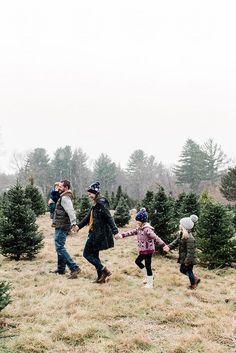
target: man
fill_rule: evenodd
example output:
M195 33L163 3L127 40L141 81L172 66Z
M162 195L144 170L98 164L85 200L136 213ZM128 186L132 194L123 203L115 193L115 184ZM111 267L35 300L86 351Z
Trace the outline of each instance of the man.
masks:
M84 250L83 255L87 261L91 263L96 269L97 273L97 277L93 283L104 283L111 273L101 262L99 255L99 251L108 249L114 247L114 242L113 235L117 234L118 230L116 225L110 213L108 206L108 201L104 197L100 196L100 182L95 182L87 188L88 196L92 201L93 205L88 213L82 220L78 225L78 230L82 228L86 225L88 225L89 229L88 239L87 239Z
M53 221L53 227L55 227L55 246L57 254L57 270L49 272L56 273L61 275L65 274L66 265L68 266L71 272L68 278L73 279L77 278L80 271L79 267L73 260L65 248L65 244L68 233L69 234L70 230L77 231L75 210L74 210L72 201L73 197L72 192L70 189L70 183L68 180L64 180L59 183L58 189L60 196L59 200L57 202L54 214Z

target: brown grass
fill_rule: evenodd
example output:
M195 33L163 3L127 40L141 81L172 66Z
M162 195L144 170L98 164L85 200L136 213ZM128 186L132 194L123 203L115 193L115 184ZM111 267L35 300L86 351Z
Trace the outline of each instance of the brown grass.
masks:
M67 247L71 254L81 266L82 270L79 278L71 281L65 276L50 274L49 270L55 268L56 257L53 241L53 227L51 229L49 215L38 218L38 223L45 236L45 247L35 260L14 262L2 257L0 259L1 278L12 282L11 296L14 301L1 312L1 320L5 325L0 334L0 353L7 353L139 353L143 352L158 353L236 353L236 270L210 271L196 266L195 270L202 280L196 291L189 291L187 278L180 274L175 254L171 254L167 257L153 256L153 267L155 278L155 286L153 290L143 289L142 276L134 262L137 255L136 241L134 237L117 241L114 248L101 253L101 258L108 268L112 270L112 275L108 283L100 285L91 283L95 275L94 268L81 256L87 235L87 228L77 234L68 236ZM134 221L131 220L129 227L134 227Z

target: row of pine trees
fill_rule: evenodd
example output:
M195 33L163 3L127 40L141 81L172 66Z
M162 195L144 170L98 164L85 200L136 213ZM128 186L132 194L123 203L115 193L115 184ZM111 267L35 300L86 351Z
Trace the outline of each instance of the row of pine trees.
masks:
M114 210L114 218L119 228L128 224L131 217L129 212L133 208L145 207L149 215L149 220L158 235L167 243L172 241L178 228L180 218L196 214L199 218L198 222L194 229L194 233L196 238L201 263L210 269L218 267L230 266L236 259L236 240L235 236L236 216L236 206L225 206L214 201L210 196L205 193L198 195L194 193L181 193L176 199L166 192L162 186L155 192L148 190L143 200L133 200L123 191L121 186L119 186L116 193L110 195L106 192L105 196L108 200L110 204L110 208ZM0 247L2 255L18 261L22 258L26 258L32 260L43 247L43 234L38 231L38 227L36 223L36 217L46 212L46 201L32 181L24 188L19 182L0 198ZM91 205L87 195L83 194L81 198L75 198L75 207L78 220L81 220L87 213ZM9 283L4 282L0 282L0 310L4 308L10 301L9 292Z

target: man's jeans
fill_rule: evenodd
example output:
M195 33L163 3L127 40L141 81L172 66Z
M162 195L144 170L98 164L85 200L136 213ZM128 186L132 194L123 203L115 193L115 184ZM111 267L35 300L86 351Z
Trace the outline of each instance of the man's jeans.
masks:
M102 270L104 266L102 265L100 260L99 257L99 251L93 249L93 234L91 231L88 235L88 237L83 253L84 258L93 265L94 265L98 272Z
M57 269L59 273L63 273L65 272L66 264L72 272L77 270L79 267L73 260L65 248L65 244L68 233L68 231L63 230L60 228L56 228L55 231L55 246L57 254L58 260L57 265Z
M191 285L194 285L195 283L195 277L193 273L193 266L187 266L183 264L181 264L180 267L180 272L188 276L190 281Z

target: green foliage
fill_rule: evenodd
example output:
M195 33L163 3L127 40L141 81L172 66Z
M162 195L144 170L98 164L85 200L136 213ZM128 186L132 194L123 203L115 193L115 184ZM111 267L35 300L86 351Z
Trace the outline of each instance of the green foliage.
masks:
M183 217L187 217L191 215L192 214L199 215L200 211L199 197L197 194L193 193L183 193L181 194L180 194L178 199L175 202L175 213L178 217L178 220L182 218Z
M127 224L128 224L129 221L131 217L130 215L129 208L127 202L123 196L120 197L120 198L114 214L114 220L118 227L121 227Z
M9 290L10 292L10 285L9 283L5 281L1 281L0 284L0 311L4 309L9 303L11 303L10 295Z
M79 221L81 221L88 213L91 207L91 205L89 197L88 198L87 194L83 194L80 200L78 210L77 208L76 216Z
M114 208L115 210L117 206L121 197L122 195L123 197L123 193L121 185L119 185L117 189L117 190L114 203Z
M101 154L99 158L95 161L94 168L94 180L99 180L103 188L104 189L109 191L110 192L115 181L116 180L117 170L116 166L114 162L112 162L111 158L105 154Z
M156 176L159 175L159 167L155 160L155 156L147 156L142 149L138 149L133 152L130 157L128 161L127 169L127 173L129 181L129 190L130 188L129 194L133 199L137 199L139 202L143 198L147 190L154 188L156 181Z
M89 181L91 180L92 173L87 166L88 156L83 152L81 148L77 148L79 149L75 149L70 162L71 174L71 183L73 187L73 191L75 191L80 198L85 191L90 183Z
M204 143L202 147L202 151L206 154L206 180L207 180L211 181L213 185L214 184L219 180L220 176L220 171L225 165L228 162L227 157L224 153L222 149L218 144L213 142L213 139L210 139Z
M6 195L3 211L3 215L0 221L0 247L2 255L11 257L17 260L24 256L30 259L34 257L43 246L43 235L37 231L38 227L36 223L36 216L34 212L31 208L32 207L30 201L26 198L24 190L21 185L18 183L8 191Z
M228 173L224 175L221 179L221 185L220 190L221 192L227 200L232 201L236 201L236 167L232 168L229 168Z
M155 229L156 234L164 240L168 244L172 239L171 235L172 235L176 228L176 223L175 225L173 214L174 216L174 211L172 201L168 195L167 196L165 192L163 187L159 187L159 191L155 194L151 206L149 214L149 219L152 225Z
M104 196L108 202L109 204L109 209L111 209L111 201L109 195L109 193L106 189Z
M204 203L200 213L197 230L197 245L201 252L199 255L202 261L207 264L208 268L223 267L231 264L236 258L235 254L236 252L236 248L234 247L233 240L234 232L233 217L232 213L228 211L226 207L220 204L214 202L210 201Z
M71 164L72 158L72 151L70 146L66 146L63 148L58 148L54 154L51 164L52 175L53 181L62 180L64 179L71 180L72 174L72 168Z
M206 180L206 173L207 163L206 161L207 157L206 153L202 151L199 145L189 138L184 146L179 163L179 165L175 167L174 171L176 175L177 179L177 183L182 185L185 184L189 185L191 190L195 192L199 192L199 186L201 181Z
M110 209L114 210L115 208L115 195L113 191L112 190L110 201Z
M35 212L36 216L38 216L44 214L46 210L46 205L42 195L39 191L37 187L35 187L32 185L27 185L25 189L25 197L29 199L31 203L31 207L34 212Z
M147 191L145 197L142 201L143 208L144 207L145 207L147 212L150 212L151 207L153 200L154 196L154 192L152 191Z

